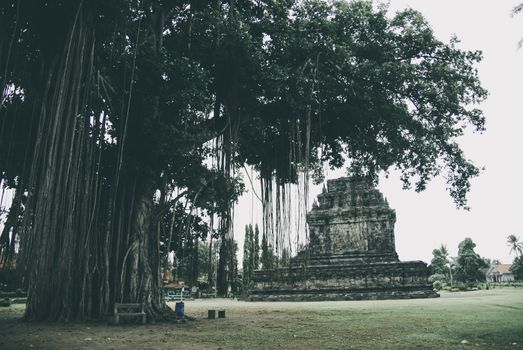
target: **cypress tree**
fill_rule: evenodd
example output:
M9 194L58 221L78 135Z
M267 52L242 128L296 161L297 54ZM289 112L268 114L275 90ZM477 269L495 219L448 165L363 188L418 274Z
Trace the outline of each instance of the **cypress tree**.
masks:
M253 269L255 270L259 269L260 259L260 254L259 235L259 229L258 224L255 225L254 234L254 243L253 241L254 249L253 248L254 255L253 253L254 260Z
M244 289L247 288L251 280L252 268L251 261L252 263L252 225L245 225L245 234L243 250L243 281Z

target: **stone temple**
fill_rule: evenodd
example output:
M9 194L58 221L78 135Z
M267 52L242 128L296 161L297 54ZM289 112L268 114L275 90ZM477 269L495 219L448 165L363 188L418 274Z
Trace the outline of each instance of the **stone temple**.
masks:
M318 201L307 215L307 220L309 227L310 241L308 249L292 258L289 266L270 270L259 270L254 273L254 283L246 300L257 301L303 301L426 298L439 296L432 290L432 284L428 282L429 270L423 261L400 262L395 249L394 226L396 218L395 212L376 188L364 181L350 178L340 178L327 181L327 187L318 197Z

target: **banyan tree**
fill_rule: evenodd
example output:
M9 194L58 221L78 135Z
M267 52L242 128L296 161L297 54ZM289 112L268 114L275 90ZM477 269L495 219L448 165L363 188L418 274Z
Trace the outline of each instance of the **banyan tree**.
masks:
M159 273L162 260L171 248L171 242L184 235L200 212L217 219L217 234L221 238L218 291L226 292L233 204L244 188L238 169L251 165L260 176L265 221L262 234L276 249L286 243L284 228L292 206L289 184L301 183L305 199L310 177L321 182L323 165L340 168L346 163L351 173L375 179L379 171L398 168L405 184L421 191L433 176L445 176L450 194L458 206L465 206L470 180L479 171L464 155L455 140L469 127L480 132L485 123L481 112L473 107L486 97L473 64L481 60L481 53L459 50L456 39L447 44L437 39L420 13L409 9L393 15L367 1L266 1L232 0L226 1L102 0L38 1L5 0L0 3L0 174L4 191L13 197L0 238L1 258L7 261L14 255L14 240L21 240L16 264L28 289L26 320L78 320L106 318L115 302L143 302L151 319L166 319L172 315L163 298ZM183 202L186 215L185 225L175 225L176 208Z

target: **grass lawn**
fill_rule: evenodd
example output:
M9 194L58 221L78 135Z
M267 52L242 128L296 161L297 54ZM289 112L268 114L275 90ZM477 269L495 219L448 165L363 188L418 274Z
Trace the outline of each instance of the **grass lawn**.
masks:
M57 325L53 324L27 324L16 321L21 312L0 312L0 349L44 348L125 349L292 349L498 349L523 349L523 288L505 288L486 291L443 293L441 298L422 300L323 302L299 303L255 303L216 299L185 301L185 312L197 320L181 324L170 324L110 326L98 324ZM226 309L226 318L213 320L206 319L208 309Z

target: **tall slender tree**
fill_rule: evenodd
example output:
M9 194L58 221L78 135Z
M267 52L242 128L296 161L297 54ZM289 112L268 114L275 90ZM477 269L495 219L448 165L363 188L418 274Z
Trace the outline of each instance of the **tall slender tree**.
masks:
M245 225L245 231L243 251L243 274L242 278L244 291L248 288L252 278L254 256L253 243L253 235L254 237L252 225Z
M253 249L253 269L255 270L259 269L260 261L260 252L259 233L259 229L258 224L255 224L254 232Z

